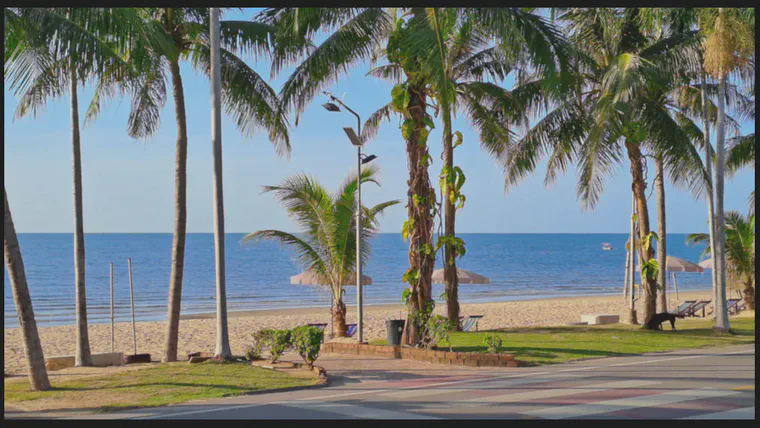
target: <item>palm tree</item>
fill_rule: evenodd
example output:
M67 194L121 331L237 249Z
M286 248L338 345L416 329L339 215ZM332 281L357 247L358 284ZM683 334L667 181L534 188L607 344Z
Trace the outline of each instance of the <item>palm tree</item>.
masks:
M302 174L284 179L279 186L264 186L264 192L274 192L275 196L298 226L300 234L293 234L277 230L261 230L247 235L243 238L243 242L254 242L260 240L275 240L289 246L295 251L298 262L304 270L315 273L322 284L329 286L333 297L332 317L337 337L346 337L346 309L343 299L343 285L355 278L356 258L356 225L357 183L356 174L350 174L336 193L332 194L311 177ZM378 217L389 207L395 205L400 201L393 200L381 203L371 208L362 207L362 246L361 263L365 265L371 251L368 242L379 230ZM369 166L361 171L361 183L371 182L380 185L376 179L377 169Z
M511 122L519 122L525 111L512 111L514 103L510 93L497 85L514 71L522 73L530 66L541 76L556 86L556 62L563 70L568 66L563 37L551 25L529 11L514 9L489 9L425 8L424 13L415 14L414 36L407 39L415 55L421 58L430 75L430 96L436 100L443 125L443 166L440 177L444 216L444 230L436 246L444 249L444 272L448 318L455 321L459 319L458 285L456 257L464 255L464 242L455 236L455 213L463 207L465 199L460 190L465 180L463 170L453 165L454 148L462 142L461 133L453 132L452 125L458 107L464 108L471 122L479 129L482 147L498 162L509 144ZM380 77L400 76L398 65L389 64L374 69L369 73ZM493 107L499 105L502 109L501 114L494 114ZM365 126L365 132L373 132L372 126Z
M89 9L5 8L6 21L14 33L5 52L6 78L17 95L21 95L15 117L20 118L31 112L35 117L50 98L62 97L68 91L70 98L74 209L74 259L76 302L76 366L92 366L88 332L85 275L85 249L83 216L81 148L78 96L78 86L110 69L113 78L126 71L129 67L116 51L118 45L106 39L108 27L128 28L130 20L117 10ZM113 22L126 21L126 25Z
M730 326L726 305L726 250L725 221L723 208L725 165L725 124L726 120L725 105L726 83L728 75L738 67L747 62L754 51L754 9L734 9L718 8L716 9L703 9L700 26L707 36L705 45L704 70L719 81L717 136L716 149L715 210L716 214L715 229L715 268L717 277L716 314L714 330L724 332L729 330Z
M212 103L212 135L214 174L214 231L215 245L217 304L217 335L215 357L219 359L232 359L229 342L226 301L226 285L224 247L224 222L222 158L221 121L221 97L220 52L221 48L220 41L219 8L210 8L210 38L211 62L210 67Z
M646 150L662 157L665 169L673 181L685 182L696 191L703 185L703 170L691 138L693 125L686 116L672 113L673 102L665 95L674 80L682 79L698 62L697 40L693 34L676 34L658 39L647 37L639 26L639 11L635 9L572 9L561 13L559 19L567 25L576 48L574 61L578 68L576 91L571 96L545 97L551 101L534 109L539 113L549 110L507 154L505 166L508 186L514 184L533 170L541 157L549 156L546 184L550 182L572 162L578 163L578 192L584 208L593 208L602 192L605 179L626 156L631 168L633 192L635 196L639 238L638 248L645 291L643 325L655 314L657 289L656 271L646 192Z
M726 251L727 271L733 276L740 279L744 285L744 295L747 308L751 310L755 309L754 289L755 279L755 253L754 249L755 239L755 218L754 213L746 217L735 211L730 211L725 214L726 222ZM690 245L699 244L706 244L707 246L703 252L703 256L711 254L709 234L699 233L688 235L686 243Z
M19 324L23 333L22 340L26 357L28 375L30 383L30 389L34 391L47 390L51 388L46 369L44 356L36 324L31 298L27 284L22 256L10 210L6 192L4 187L4 252L6 266L10 280Z
M101 104L115 94L117 89L132 92L132 105L128 125L128 134L134 138L147 138L157 130L160 124L160 113L167 98L167 71L171 81L177 130L175 172L175 217L172 250L172 264L169 289L168 324L162 361L176 361L184 263L187 212L186 201L187 129L184 90L180 67L181 60L189 60L196 69L206 75L210 73L211 56L209 12L207 8L144 8L133 10L142 23L135 31L113 35L119 39L128 41L129 48L123 52L139 73L122 79L102 80L96 88L95 96L88 112L99 112ZM220 53L221 103L244 135L251 135L258 127L268 131L269 138L278 154L287 155L290 150L287 118L275 91L242 58L246 56L267 55L270 49L270 39L274 32L274 27L257 22L225 20L220 22Z

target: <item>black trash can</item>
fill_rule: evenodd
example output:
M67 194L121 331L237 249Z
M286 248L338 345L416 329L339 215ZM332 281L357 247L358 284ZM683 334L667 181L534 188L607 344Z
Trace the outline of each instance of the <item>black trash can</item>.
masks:
M388 345L399 345L404 328L405 320L390 320L386 321L387 333L387 339Z

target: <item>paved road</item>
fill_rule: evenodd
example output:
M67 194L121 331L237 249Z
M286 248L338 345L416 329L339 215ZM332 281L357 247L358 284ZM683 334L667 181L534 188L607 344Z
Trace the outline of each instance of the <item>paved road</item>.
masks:
M754 344L730 347L680 351L671 353L589 360L570 364L516 369L465 369L425 364L417 368L405 361L393 360L378 361L368 369L366 359L346 356L331 356L323 361L332 378L331 385L324 388L218 399L154 409L90 415L97 418L170 419L325 419L348 418L394 419L481 418L535 419L616 419L620 418L647 419L755 419L755 355Z

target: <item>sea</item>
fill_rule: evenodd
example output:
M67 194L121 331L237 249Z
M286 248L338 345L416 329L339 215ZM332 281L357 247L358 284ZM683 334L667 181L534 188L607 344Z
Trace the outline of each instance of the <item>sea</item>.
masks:
M460 302L492 302L567 296L623 295L626 234L460 234L466 244L466 255L458 261L459 267L489 277L489 285L461 285L459 290ZM117 322L131 320L128 258L132 263L135 315L137 321L166 320L171 260L172 234L86 234L86 284L88 321L93 324L110 322L110 262L114 267L115 318ZM243 234L225 234L228 312L237 311L330 306L330 293L324 288L290 284L289 278L301 272L290 249L274 242L242 243ZM75 320L75 291L72 234L18 234L36 319L39 326L73 324ZM364 304L399 304L405 284L400 280L408 267L407 246L400 234L380 234L371 241L372 254L363 272L373 279L373 285L364 287ZM202 314L215 312L215 270L213 234L187 234L181 314ZM686 234L668 234L668 254L695 262L699 262L704 246L686 246ZM709 270L704 273L678 273L677 278L678 291L709 290L711 282ZM8 272L4 268L4 319L6 327L18 327L18 322ZM346 304L353 305L356 295L354 287L346 287ZM442 304L443 285L434 285L433 296ZM614 247L611 251L601 250L604 242ZM440 256L436 266L441 267Z

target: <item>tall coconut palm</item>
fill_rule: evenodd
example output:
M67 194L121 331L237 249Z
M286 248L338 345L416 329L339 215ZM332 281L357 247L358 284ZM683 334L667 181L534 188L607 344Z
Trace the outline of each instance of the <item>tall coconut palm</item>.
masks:
M465 180L463 171L454 165L454 148L462 142L461 133L452 129L458 106L464 108L468 117L480 133L481 144L498 163L509 142L511 126L524 117L524 111L513 111L514 102L510 93L498 85L512 72L527 72L531 69L553 86L559 86L558 69L567 68L568 62L563 37L552 25L529 11L515 9L426 8L423 13L415 14L414 36L407 39L415 55L420 57L430 76L431 97L437 101L438 111L443 123L442 152L443 165L440 177L444 216L444 230L437 246L444 249L444 274L448 318L455 321L459 319L458 285L456 258L464 254L464 242L455 235L455 212L463 207L465 198L460 190ZM380 77L398 76L397 65L389 64L375 69L369 72ZM492 114L495 105L501 106L501 114ZM372 127L364 127L369 132Z
M186 176L188 141L184 89L180 66L185 59L204 75L209 75L211 59L209 12L207 8L142 8L135 11L143 22L138 31L122 35L129 41L129 49L124 53L139 73L122 80L101 81L96 88L95 97L89 111L98 112L101 104L115 94L117 88L132 92L132 105L128 125L129 135L135 138L149 138L160 126L160 113L167 99L167 80L171 81L177 130L175 169L175 217L172 250L172 265L170 277L167 332L162 361L176 361L184 263L187 212L186 199ZM270 39L274 32L273 26L247 21L222 20L220 24L220 53L221 103L244 135L252 135L256 129L265 129L278 154L287 155L290 150L287 118L275 91L242 58L269 54Z
M507 154L506 171L507 185L513 184L532 171L541 157L549 156L546 184L550 182L571 163L578 163L578 192L584 208L593 208L602 192L605 179L626 156L629 162L636 205L639 240L638 248L644 286L643 325L656 313L657 269L652 241L646 190L647 171L646 152L662 156L665 169L674 181L686 181L696 192L703 184L703 169L690 135L692 127L680 122L685 118L671 112L672 103L666 95L673 79L680 78L693 69L698 61L698 40L691 34L677 34L657 40L646 36L639 27L639 11L635 9L572 9L561 12L560 21L566 23L576 47L575 60L578 70L576 91L570 96L554 97L548 105L539 105L538 112L548 111Z
M212 134L214 182L214 224L217 307L217 333L215 357L219 359L232 359L229 341L227 318L225 261L224 250L224 220L222 158L221 101L222 92L221 87L220 52L221 48L220 39L219 8L210 8L210 52L211 62L210 67L212 118L211 122Z
M6 192L4 187L4 254L6 266L11 284L19 325L22 331L22 341L26 358L28 376L31 390L36 391L47 390L51 388L45 365L44 356L35 320L31 297L29 293L22 256L10 210Z
M754 287L755 283L755 215L744 216L736 211L725 212L726 224L726 250L727 272L740 279L744 285L744 295L747 308L751 310L755 309ZM688 235L686 243L690 245L699 244L706 244L703 255L711 254L709 234L699 233Z
M714 330L722 332L728 331L730 327L726 305L726 281L725 222L723 206L724 195L726 114L724 101L728 75L747 61L754 51L754 9L736 9L718 8L702 10L700 26L707 36L705 45L704 70L718 80L719 85L715 180L715 260L715 267L717 279L715 310L716 315Z
M86 268L83 211L81 145L78 94L78 86L101 75L107 70L111 70L113 78L131 69L118 53L119 44L108 39L108 30L114 28L127 28L131 20L119 11L99 9L86 10L80 9L17 8L13 10L6 9L6 20L18 35L6 48L5 57L6 79L20 98L15 117L20 118L31 112L35 117L50 99L69 94L71 127L74 210L74 260L76 303L76 343L75 366L90 366L92 363L88 332L85 275Z
M332 194L311 177L302 174L284 179L279 186L264 186L264 192L272 192L298 226L300 234L293 234L277 230L262 230L246 235L243 242L254 242L260 240L272 240L281 242L294 250L298 262L304 270L314 273L320 279L320 284L329 286L333 297L332 318L337 337L346 337L346 309L343 299L343 285L351 283L358 262L365 264L371 252L369 241L379 230L378 218L388 207L398 204L397 200L383 202L371 208L363 207L361 240L362 250L359 262L356 258L356 230L357 180L355 174L350 174L336 193ZM369 167L361 170L361 182L378 184L376 167Z

